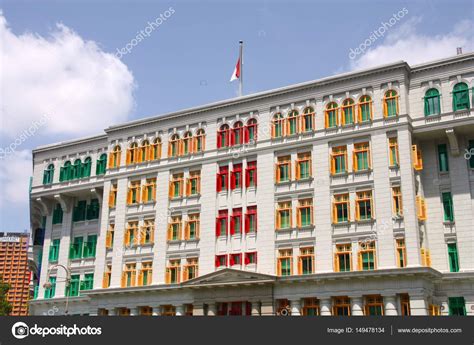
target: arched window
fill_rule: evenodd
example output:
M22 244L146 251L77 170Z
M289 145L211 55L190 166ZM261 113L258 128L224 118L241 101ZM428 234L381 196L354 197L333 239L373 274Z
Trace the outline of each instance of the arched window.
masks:
M91 158L89 157L87 157L82 165L82 167L80 177L90 177L91 173Z
M342 104L342 123L343 125L352 124L354 123L354 117L355 107L354 102L351 98L344 100Z
M105 153L103 153L97 161L96 170L96 175L100 175L105 174L106 170L107 158L107 154Z
M303 111L303 113L301 117L301 131L304 132L309 132L313 130L314 130L314 109L311 107L306 107Z
M70 180L72 177L72 166L70 161L66 161L63 166L63 167L60 168L60 182Z
M120 166L121 154L121 149L120 145L116 145L113 149L109 156L109 165L108 163L109 168L115 168Z
M185 133L182 140L182 154L185 155L189 154L193 152L192 139L192 133L188 131L188 132Z
M152 159L150 158L151 152L151 148L150 144L148 140L144 140L141 144L141 146L139 152L139 156L138 158L140 162L148 161Z
M257 140L257 120L254 118L252 118L248 120L244 130L244 142L247 143L252 142L250 143L255 143Z
M243 142L243 126L242 122L239 121L235 123L232 132L231 143L232 147L234 145L241 145Z
M159 137L155 139L151 147L151 151L150 158L152 160L156 160L161 158L162 146L161 137L160 139Z
M205 149L205 132L203 128L197 130L196 135L194 139L194 151L197 152L203 152Z
M298 111L294 110L293 110L289 112L287 120L287 135L292 135L297 133L298 131L298 127L297 123L298 119Z
M53 182L54 172L54 164L49 164L47 168L44 171L43 180L43 184L50 184Z
M219 148L228 147L230 144L230 129L228 125L227 124L223 124L219 129L217 135L217 147Z
M338 107L337 103L333 102L332 102L327 105L325 113L325 128L332 128L337 127L339 123L338 120Z
M390 90L385 93L384 100L383 105L384 103L384 116L387 117L393 117L399 115L398 95L396 91L394 90Z
M72 176L69 178L73 179L77 179L80 178L82 174L81 173L82 164L81 159L76 159L72 168Z
M427 90L425 94L424 101L424 110L425 116L435 115L440 114L440 97L439 92L436 88L432 88L428 90Z
M372 101L370 96L365 95L361 97L360 96L359 103L358 122L363 122L372 120Z
M470 105L469 97L469 93L467 84L463 82L462 82L455 85L452 92L453 96L453 111L465 109L469 109Z
M169 157L177 157L179 154L179 135L177 134L173 134L175 135L172 135L169 141L168 154Z
M272 123L272 137L275 138L279 138L284 136L285 135L284 130L284 119L282 114L281 113L277 113L273 116Z
M140 154L138 145L136 142L132 142L127 150L126 164L128 165L133 164L139 163L140 162L139 157Z

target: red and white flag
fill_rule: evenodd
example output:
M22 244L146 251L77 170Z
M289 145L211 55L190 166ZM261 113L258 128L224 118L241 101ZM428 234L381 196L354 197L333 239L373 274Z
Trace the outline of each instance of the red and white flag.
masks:
M232 75L230 81L231 82L235 80L240 78L240 58L239 58L236 65Z

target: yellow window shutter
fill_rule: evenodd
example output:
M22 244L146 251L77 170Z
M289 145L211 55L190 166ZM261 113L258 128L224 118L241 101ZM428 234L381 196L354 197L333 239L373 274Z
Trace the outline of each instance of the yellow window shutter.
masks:
M335 272L339 272L339 259L338 254L334 254L333 264L334 266L334 270Z
M168 225L167 240L170 241L172 240L172 224L170 224Z
M330 171L333 176L335 173L335 158L333 154L331 152L330 157Z
M337 224L337 206L333 201L332 208L332 216L333 224Z
M352 166L353 170L354 171L358 171L357 160L357 156L356 152L353 152L353 168Z
M363 269L362 264L362 256L360 252L358 254L358 269L361 270Z
M115 155L111 152L110 154L109 152L108 162L108 166L109 168L113 168L114 156Z
M184 185L182 178L179 183L179 196L183 196L183 183Z
M153 184L152 189L152 198L155 202L156 198L156 184Z
M281 261L279 258L277 261L277 275L280 276L281 276Z
M355 217L358 222L360 219L360 208L359 203L360 202L356 201L356 213Z
M145 186L142 186L142 192L141 190L142 194L141 198L142 202L148 201L147 200L147 185L143 185Z

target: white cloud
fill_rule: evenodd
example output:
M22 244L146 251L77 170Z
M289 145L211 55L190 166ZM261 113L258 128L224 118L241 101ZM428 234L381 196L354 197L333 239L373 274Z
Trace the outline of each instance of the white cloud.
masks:
M114 54L104 52L94 41L87 41L63 24L57 24L47 37L32 33L15 34L9 27L3 14L0 9L0 36L2 40L0 47L0 60L3 66L0 70L0 77L3 89L0 104L2 125L0 131L3 136L14 137L46 114L50 116L48 122L41 131L46 134L64 134L74 136L97 134L111 124L125 121L134 105L133 97L134 79L132 74L125 65Z
M473 33L473 22L469 20L460 21L451 32L431 36L419 33L416 28L423 20L419 17L414 17L401 24L396 27L390 28L382 42L376 41L373 48L368 49L365 53L354 60L350 61L350 69L355 70L367 68L383 64L402 60L407 62L412 65L452 56L456 54L456 47L462 47L464 52L468 52L473 50L474 44L472 39Z

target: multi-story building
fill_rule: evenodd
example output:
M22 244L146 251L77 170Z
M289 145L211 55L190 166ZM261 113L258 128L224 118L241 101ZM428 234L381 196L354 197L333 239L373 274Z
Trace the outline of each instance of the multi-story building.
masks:
M70 314L107 315L353 315L441 315L474 314L474 113L472 88L474 84L474 53L413 66L400 62L331 77L109 127L103 135L36 148L33 152L32 231L45 230L39 295L31 304L32 314L41 314L56 306L61 315L67 299Z
M10 315L15 316L23 316L28 315L28 302L30 298L30 272L28 268L28 259L29 237L29 233L3 232L0 235L0 280L8 284L10 288L7 294L7 301L12 307Z

